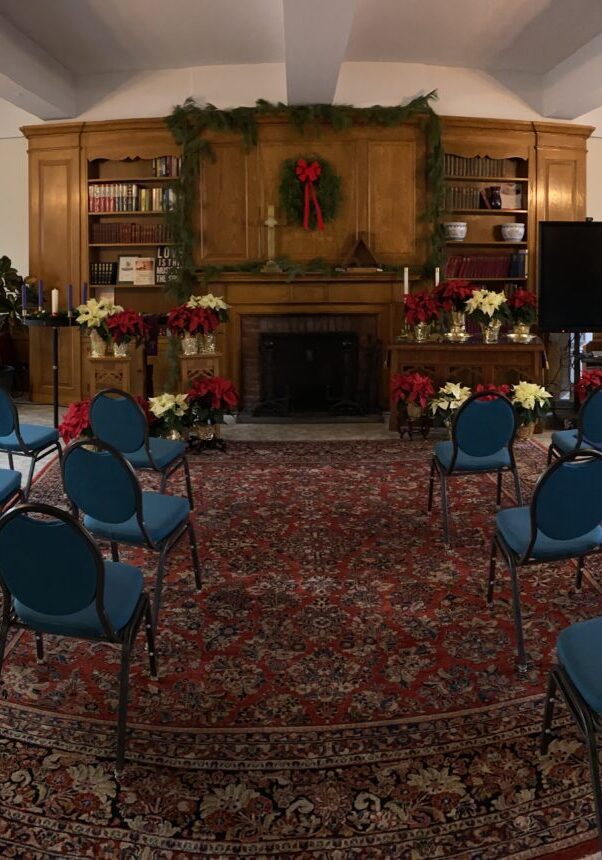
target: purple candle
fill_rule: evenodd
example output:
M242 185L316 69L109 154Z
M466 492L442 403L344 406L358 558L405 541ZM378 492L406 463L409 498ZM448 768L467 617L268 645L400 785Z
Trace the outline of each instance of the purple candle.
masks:
M69 284L67 288L67 310L70 314L72 310L73 300L73 289L72 284Z
M41 308L43 307L43 281L40 279L38 282L38 307Z
M88 300L88 284L87 282L83 282L82 289L82 304L86 304Z
M27 307L27 288L26 284L23 284L22 287L21 292L21 296L22 310L25 311Z

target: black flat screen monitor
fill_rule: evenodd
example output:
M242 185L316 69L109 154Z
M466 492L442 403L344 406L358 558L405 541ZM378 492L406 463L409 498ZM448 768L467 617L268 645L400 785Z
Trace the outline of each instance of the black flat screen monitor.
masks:
M584 221L575 222L550 221L539 223L538 307L539 328L545 332L580 331L594 332L602 330L602 222Z

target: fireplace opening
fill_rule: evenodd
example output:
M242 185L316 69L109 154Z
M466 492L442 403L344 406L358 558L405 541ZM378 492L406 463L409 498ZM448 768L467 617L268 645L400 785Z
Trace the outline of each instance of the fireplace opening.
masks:
M358 336L357 332L339 332L263 333L260 339L260 371L261 393L260 401L253 411L255 416L286 416L297 413L326 413L332 415L362 415L365 411L359 387L358 356Z

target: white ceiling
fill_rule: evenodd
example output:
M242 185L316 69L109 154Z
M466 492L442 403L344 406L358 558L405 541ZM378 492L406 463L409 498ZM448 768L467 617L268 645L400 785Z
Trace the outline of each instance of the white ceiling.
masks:
M574 95L579 92L579 114L602 106L602 0L0 0L0 96L45 119L75 115L78 96L91 76L127 76L155 70L229 65L278 63L286 65L288 101L330 101L334 96L341 65L345 61L414 63L475 68L493 75L542 112L559 117L578 116ZM591 82L601 80L600 92Z

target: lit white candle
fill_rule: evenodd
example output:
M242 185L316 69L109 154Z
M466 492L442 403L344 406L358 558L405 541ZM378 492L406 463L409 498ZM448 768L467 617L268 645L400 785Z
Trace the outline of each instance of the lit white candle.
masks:
M403 293L406 297L409 293L409 268L404 266L403 277Z
M439 285L440 281L440 271L439 267L435 267L434 284L436 288Z
M58 314L59 304L59 290L54 288L51 292L51 311L52 315Z

